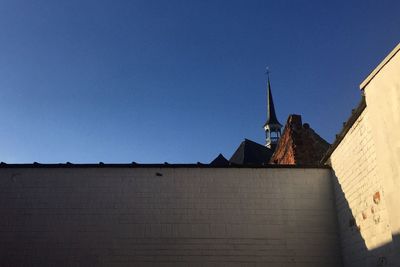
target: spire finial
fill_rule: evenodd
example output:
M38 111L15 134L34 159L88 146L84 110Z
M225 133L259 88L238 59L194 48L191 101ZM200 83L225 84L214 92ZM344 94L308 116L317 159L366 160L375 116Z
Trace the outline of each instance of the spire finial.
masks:
M267 76L268 82L269 80L269 75L271 72L269 68L269 66L267 66L265 72L265 73Z

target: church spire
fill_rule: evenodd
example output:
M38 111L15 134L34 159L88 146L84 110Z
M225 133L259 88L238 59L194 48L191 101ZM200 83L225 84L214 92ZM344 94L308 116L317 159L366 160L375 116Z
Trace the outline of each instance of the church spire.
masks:
M267 68L267 119L265 124L264 125L264 129L266 133L266 146L270 148L274 145L276 145L281 135L281 130L282 126L279 122L276 115L271 89L269 74L269 70Z

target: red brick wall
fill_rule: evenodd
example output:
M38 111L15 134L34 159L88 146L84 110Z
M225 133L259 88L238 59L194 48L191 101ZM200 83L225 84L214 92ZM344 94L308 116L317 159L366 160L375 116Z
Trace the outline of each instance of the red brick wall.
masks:
M276 150L271 158L270 163L279 164L318 164L329 147L328 143L312 130L308 124L302 124L302 120L300 115L293 114L289 116L282 135L278 143Z

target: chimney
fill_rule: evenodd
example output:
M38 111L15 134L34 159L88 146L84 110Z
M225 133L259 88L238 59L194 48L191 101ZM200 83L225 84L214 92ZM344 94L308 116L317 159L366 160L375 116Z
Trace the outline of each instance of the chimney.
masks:
M301 130L302 126L302 120L301 115L294 114L290 114L287 120L287 127L297 130Z

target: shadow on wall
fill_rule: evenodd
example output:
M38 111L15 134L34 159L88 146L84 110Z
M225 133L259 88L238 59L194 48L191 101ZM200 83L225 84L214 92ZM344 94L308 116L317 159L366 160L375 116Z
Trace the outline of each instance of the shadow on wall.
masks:
M333 180L334 190L340 237L340 242L342 254L342 259L344 267L370 267L375 266L379 267L384 266L400 266L399 258L400 248L399 246L400 238L399 234L392 236L388 223L381 220L383 205L380 192L377 192L371 196L372 204L366 205L364 210L359 212L352 211L336 175L334 173ZM369 244L366 242L365 238L368 238Z

